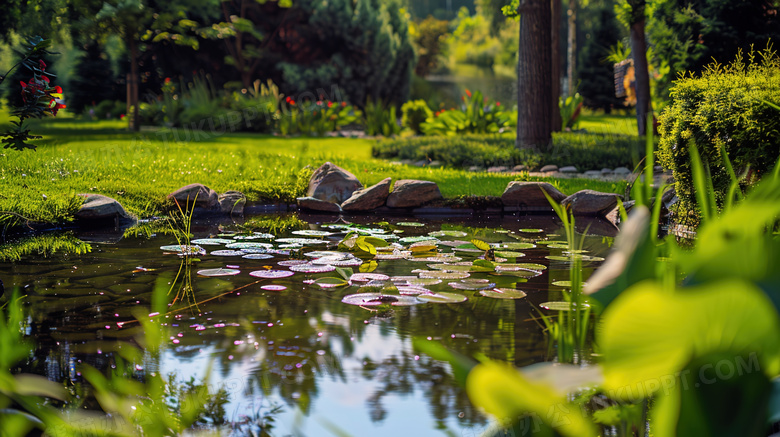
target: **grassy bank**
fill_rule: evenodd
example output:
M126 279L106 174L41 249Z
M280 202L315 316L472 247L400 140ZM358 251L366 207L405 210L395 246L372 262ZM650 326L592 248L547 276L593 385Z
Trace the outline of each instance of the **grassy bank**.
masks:
M33 130L45 138L37 141L38 151L18 152L4 149L0 157L0 209L38 222L55 223L65 220L77 210L81 202L78 193L97 193L116 198L129 210L142 218L163 213L166 194L188 183L200 182L218 191L237 190L244 192L250 201L291 202L305 191L308 175L300 171L307 166L316 167L328 160L354 173L363 184L370 185L386 177L430 180L437 182L444 196L450 198L466 195L500 195L513 176L470 172L458 170L421 168L393 164L370 157L373 140L332 138L282 138L249 134L216 134L185 131L148 130L137 134L127 132L123 123L116 121L92 122L60 118L42 123ZM621 193L625 185L587 180L549 180L567 194L586 188Z

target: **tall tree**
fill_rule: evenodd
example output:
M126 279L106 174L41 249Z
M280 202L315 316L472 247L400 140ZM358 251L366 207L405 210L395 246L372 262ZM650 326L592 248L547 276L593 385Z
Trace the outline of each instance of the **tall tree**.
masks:
M576 83L576 75L577 69L576 65L577 49L576 45L577 45L576 31L577 27L577 12L578 4L577 0L569 0L567 12L567 70L566 93L570 96L575 93Z
M638 127L638 135L643 137L646 133L647 119L652 113L651 107L650 92L649 67L647 57L647 47L645 33L645 16L646 0L626 0L629 10L629 19L630 41L635 73L635 86L637 99L636 112Z
M549 0L521 0L517 9L520 16L519 46L517 71L518 81L518 117L516 143L517 148L541 149L550 143L552 130L552 95L551 30L551 5Z
M551 0L551 52L552 98L552 125L553 131L559 131L563 128L559 106L559 99L561 95L561 60L560 45L562 0Z

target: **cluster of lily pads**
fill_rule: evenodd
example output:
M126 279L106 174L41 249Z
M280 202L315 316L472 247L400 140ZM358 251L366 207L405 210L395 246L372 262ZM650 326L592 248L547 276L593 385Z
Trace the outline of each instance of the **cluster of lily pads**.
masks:
M216 237L192 240L188 245L161 246L162 250L190 257L207 255L259 260L269 260L276 257L286 258L275 263L281 268L268 267L248 273L253 277L271 279L289 277L296 273L315 274L335 272L336 276L309 278L302 282L327 289L352 286L359 287L358 292L343 297L342 302L367 308L384 306L406 306L424 303L460 303L468 300L467 296L456 291L472 291L477 296L502 299L521 299L527 295L516 285L543 273L548 268L543 264L518 262L526 254L520 251L544 245L552 249L565 249L562 255L550 255L545 257L553 261L569 261L576 258L586 262L604 260L569 248L565 241L548 240L539 229L522 229L517 232L497 231L506 234L508 242L488 243L479 239L461 240L469 234L459 230L440 230L418 236L402 237L403 229L389 230L384 227L367 227L348 224L328 224L321 227L328 230L300 230L291 232L296 237L278 238L271 234L259 233L238 235L222 234ZM420 263L421 267L412 270L408 276L391 276L375 272L380 262L391 262L398 260ZM198 270L200 276L232 276L241 273L237 266L228 265L224 268ZM435 291L428 288L445 282L451 288L447 291ZM287 288L282 285L268 284L260 288L279 291ZM410 227L424 226L415 222L398 222L395 226ZM558 309L564 306L549 301L543 308ZM567 281L559 281L552 285L568 287ZM208 251L203 247L224 246L220 249Z

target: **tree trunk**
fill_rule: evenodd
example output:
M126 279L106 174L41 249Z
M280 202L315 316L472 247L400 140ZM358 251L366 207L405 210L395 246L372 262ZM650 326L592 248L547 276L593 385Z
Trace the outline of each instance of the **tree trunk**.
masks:
M636 111L638 127L638 135L643 137L646 133L647 118L651 112L651 105L648 63L646 54L645 23L644 18L632 24L630 30L631 49L633 58L635 74L635 85L637 102L636 107Z
M520 17L519 46L517 71L518 81L518 115L516 147L538 149L548 146L551 140L552 93L551 52L549 45L551 41L551 8L549 0L523 0L519 9Z
M129 41L131 61L131 67L129 93L127 97L128 99L128 104L132 106L133 113L129 125L129 129L133 131L138 131L140 126L138 98L139 91L138 84L139 77L138 66L138 53L137 44L134 38L130 37Z
M567 72L567 84L566 95L570 96L574 95L576 87L576 57L577 51L576 30L577 0L569 0L567 15L568 15L568 29Z
M559 105L561 72L560 51L560 40L561 0L551 0L551 20L552 24L551 33L551 64L552 86L552 130L555 132L562 130L562 123Z

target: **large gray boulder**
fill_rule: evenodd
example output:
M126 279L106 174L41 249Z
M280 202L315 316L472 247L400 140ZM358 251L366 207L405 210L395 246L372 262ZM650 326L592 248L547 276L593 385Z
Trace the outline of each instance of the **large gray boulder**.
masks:
M384 205L390 193L391 178L388 177L376 184L366 189L355 191L352 196L341 204L341 208L345 211L371 211Z
M510 181L501 197L502 202L505 208L509 210L536 211L547 211L552 210L551 206L544 194L546 192L554 201L559 202L563 200L566 196L549 183L545 182L534 182Z
M554 165L544 165L540 170L540 172L554 172L558 171L558 166Z
M338 214L342 211L339 205L335 203L325 201L311 197L304 197L300 198L297 198L297 204L299 209L306 211L312 211L334 213Z
M219 208L219 196L214 190L200 183L193 183L180 188L168 195L167 199L171 201L175 201L180 205L182 209L188 209L193 206L207 210L214 210Z
M597 216L604 216L616 207L619 196L613 193L604 193L591 190L583 190L569 196L561 201L561 204L569 208L574 215Z
M228 191L218 196L218 201L221 212L227 214L234 214L239 215L243 214L243 210L246 203L246 196L242 193L238 191Z
M364 188L353 174L327 161L315 171L310 179L307 192L307 197L312 197L321 200L334 203L341 203L350 198L354 191Z
M428 181L412 180L400 180L395 183L393 190L388 197L386 203L388 207L395 208L414 208L422 206L433 201L442 199L442 196L436 183Z
M98 194L79 194L80 197L84 197L84 202L79 209L74 215L75 219L86 220L124 219L133 219L118 201L110 197Z

